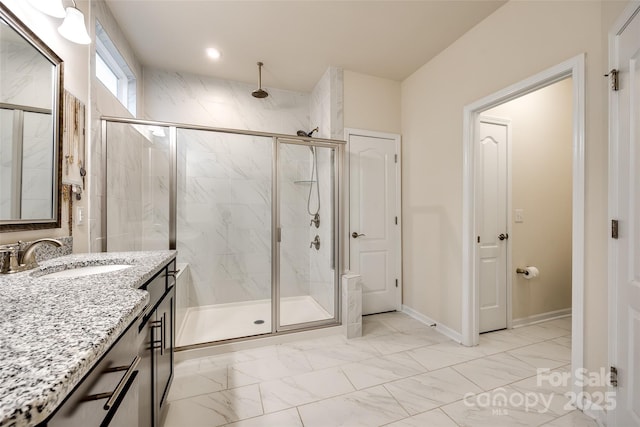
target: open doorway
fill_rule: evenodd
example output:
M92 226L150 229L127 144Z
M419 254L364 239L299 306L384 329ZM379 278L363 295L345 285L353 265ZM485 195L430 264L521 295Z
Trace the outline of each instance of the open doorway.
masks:
M584 174L585 158L584 140L585 134L585 55L581 54L513 85L466 106L463 112L463 233L462 245L463 253L462 278L462 344L469 346L478 345L480 328L477 247L476 212L476 194L475 146L478 130L477 124L481 114L486 111L522 96L571 77L572 94L571 175L572 184L571 209L571 372L583 367L584 319L584 202L585 178ZM573 392L578 393L583 389L574 381ZM520 266L512 265L510 271Z
M475 157L476 183L476 222L480 333L533 324L548 320L571 316L572 174L572 143L573 79L567 78L481 112L478 118Z

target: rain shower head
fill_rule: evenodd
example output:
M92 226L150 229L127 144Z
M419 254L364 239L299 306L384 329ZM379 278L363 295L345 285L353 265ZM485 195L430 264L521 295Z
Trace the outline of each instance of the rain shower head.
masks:
M265 98L270 94L261 88L261 69L263 65L263 63L261 62L257 62L257 63L259 70L259 88L255 90L252 92L252 96L256 98Z

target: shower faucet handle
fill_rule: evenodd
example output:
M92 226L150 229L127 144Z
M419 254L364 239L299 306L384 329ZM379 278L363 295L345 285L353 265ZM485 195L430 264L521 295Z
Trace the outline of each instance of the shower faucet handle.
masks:
M312 219L311 218L310 226L313 225L315 225L316 228L319 228L320 224L320 218L319 213L316 213Z
M320 239L319 235L316 235L313 241L311 242L310 247L311 248L315 247L316 250L319 250L320 246Z

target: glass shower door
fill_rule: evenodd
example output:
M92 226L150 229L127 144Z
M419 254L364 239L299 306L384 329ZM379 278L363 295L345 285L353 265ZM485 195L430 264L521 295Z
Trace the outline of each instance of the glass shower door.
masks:
M337 301L337 279L335 262L337 249L335 216L336 210L335 168L336 148L329 146L313 146L301 141L280 139L278 156L279 226L279 247L278 330L285 330L303 326L314 326L335 321Z
M272 196L273 138L211 131L178 128L177 133L177 219L176 230L178 261L189 271L189 279L178 300L178 309L186 312L177 331L177 346L185 346L272 333Z

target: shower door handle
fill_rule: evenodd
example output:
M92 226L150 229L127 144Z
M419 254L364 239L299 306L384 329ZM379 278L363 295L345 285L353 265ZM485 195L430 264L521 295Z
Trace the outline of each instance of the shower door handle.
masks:
M354 239L359 237L366 236L364 233L360 234L354 231L351 236L354 238Z

